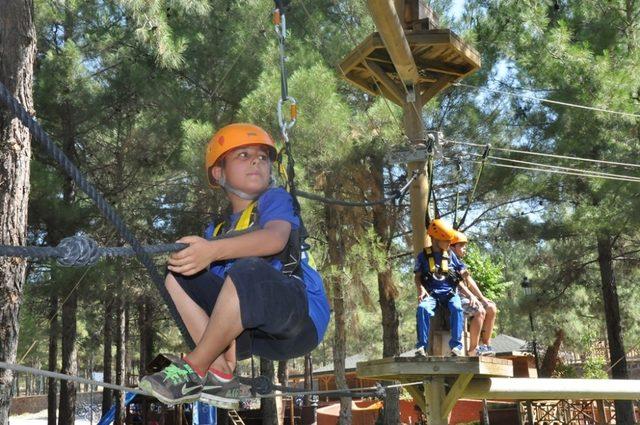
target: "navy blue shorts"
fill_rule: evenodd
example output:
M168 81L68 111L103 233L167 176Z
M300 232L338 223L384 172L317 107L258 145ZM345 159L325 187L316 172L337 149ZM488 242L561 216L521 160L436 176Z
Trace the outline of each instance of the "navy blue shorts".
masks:
M263 258L252 257L237 260L230 269L228 274L235 286L239 298L242 323L244 330L236 340L236 355L239 360L249 358L252 354L271 360L284 360L302 356L308 353L318 345L318 340L316 328L308 313L307 299L304 282L294 277L288 277L276 270ZM184 291L210 316L218 298L224 279L206 270L195 275L188 276L172 273Z

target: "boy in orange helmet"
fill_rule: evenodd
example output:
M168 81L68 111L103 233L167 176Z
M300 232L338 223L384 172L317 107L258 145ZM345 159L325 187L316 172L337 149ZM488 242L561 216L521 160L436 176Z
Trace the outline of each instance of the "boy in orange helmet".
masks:
M416 355L426 356L431 318L435 315L435 308L439 304L448 306L450 313L451 337L449 344L452 356L464 356L464 350L462 339L464 320L461 302L458 292L458 286L464 266L450 250L450 243L454 236L454 230L443 221L435 218L428 226L427 233L431 239L432 246L426 248L417 255L414 271L419 303L416 314L417 334ZM461 287L461 291L467 294L466 288Z
M495 351L490 344L491 337L493 330L497 313L497 307L495 303L484 296L482 292L468 270L465 265L462 275L463 281L473 295L461 299L464 312L468 317L472 317L472 321L470 327L470 341L469 352L480 356L487 355L494 355ZM468 238L462 232L456 231L451 244L451 249L462 263L467 251ZM480 341L482 344L478 345Z
M305 259L300 260L300 239L296 236L300 221L289 192L271 186L271 166L276 154L275 145L269 134L259 127L251 124L231 124L219 130L209 142L206 154L206 171L210 186L223 188L231 205L232 213L225 221L209 224L204 237L188 236L177 241L189 244L187 248L171 255L165 285L191 337L197 344L195 349L181 358L170 358L171 364L161 371L143 378L139 386L168 405L199 400L224 408L238 408L238 397L250 396L248 387L240 383L234 372L237 359L249 358L252 354L273 360L282 360L305 355L318 345L325 333L329 318L329 308L321 278Z

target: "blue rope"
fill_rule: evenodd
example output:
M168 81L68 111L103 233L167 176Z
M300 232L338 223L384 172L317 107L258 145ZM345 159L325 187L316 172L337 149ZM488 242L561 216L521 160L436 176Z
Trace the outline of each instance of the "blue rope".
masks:
M80 171L55 144L36 121L13 96L0 81L0 99L6 106L29 130L33 136L53 159L60 165L67 174L94 202L100 211L114 226L125 241L130 244L137 257L147 270L153 282L162 296L179 328L184 339L191 348L196 347L179 315L165 287L163 278L159 273L151 258L144 250L140 243L128 228L112 206L107 202L99 191L84 177Z

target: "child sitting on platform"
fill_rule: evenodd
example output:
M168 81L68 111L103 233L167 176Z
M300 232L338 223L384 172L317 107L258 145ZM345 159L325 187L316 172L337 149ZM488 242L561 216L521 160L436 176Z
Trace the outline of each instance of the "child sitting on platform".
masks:
M206 171L210 186L223 188L231 205L232 213L227 219L210 225L204 237L188 236L177 241L190 246L170 256L165 285L196 347L182 358L171 358L172 363L161 371L142 379L139 386L166 404L189 403L197 399L224 408L238 409L238 398L250 396L250 389L241 383L234 374L237 359L245 359L253 354L272 360L283 360L305 355L315 348L323 338L329 319L329 308L321 278L305 258L300 259L300 239L297 232L300 222L289 192L271 185L271 166L276 154L275 144L267 132L253 124L231 124L218 131L209 142L206 154ZM224 234L225 238L211 239Z
M428 344L430 324L430 320L435 314L435 309L438 304L447 305L450 312L451 337L449 344L452 356L465 356L462 338L464 320L460 297L458 293L458 285L461 278L460 273L464 270L464 266L449 249L451 241L454 237L454 230L440 219L434 219L428 226L427 233L432 242L431 246L426 248L417 255L414 271L419 304L416 312L417 328L417 335L416 354L422 356L426 355ZM468 295L466 288L462 287L461 291Z
M465 297L461 298L462 305L465 315L472 318L470 329L470 343L468 348L471 355L494 355L496 351L490 346L490 341L494 326L497 313L497 308L494 302L485 297L465 265L461 274L465 285L473 295L469 298ZM463 259L466 255L467 250L468 238L461 232L455 230L455 235L451 243L451 250L464 266ZM478 345L481 339L482 344Z

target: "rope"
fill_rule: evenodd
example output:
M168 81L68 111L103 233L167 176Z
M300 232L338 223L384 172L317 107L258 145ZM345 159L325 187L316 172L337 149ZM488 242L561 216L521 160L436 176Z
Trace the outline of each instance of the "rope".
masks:
M640 114L617 111L591 106L583 105L560 101L551 100L509 91L488 88L475 86L457 82L459 83L453 83L454 86L477 90L480 91L491 92L500 94L504 94L511 97L518 97L523 99L539 101L539 102L553 104L570 107L593 111L613 114L635 118L640 118Z
M471 206L476 190L482 174L487 157L491 148L491 144L487 144L483 153L478 173L472 190L467 200L467 203L465 211L458 224L456 225L454 222L454 228L457 229L461 227L464 223Z
M25 373L29 373L59 380L70 381L88 385L112 389L117 391L130 392L143 395L149 395L149 394L139 389L103 382L88 379L77 376L64 374L15 364L0 361L0 369L5 369Z
M399 384L394 384L386 386L378 385L374 387L368 387L338 390L308 391L297 391L295 388L272 384L270 380L264 376L254 378L239 377L240 383L251 386L255 394L250 397L246 397L240 398L240 400L256 398L270 398L311 395L334 395L337 397L373 397L384 398L386 393L386 389L419 385L424 383L421 381ZM16 364L0 361L0 369L4 369L24 373L29 373L38 376L42 376L58 380L69 381L85 384L91 386L101 387L119 391L149 396L153 396L152 395L137 388L125 387L125 386L98 381L71 375L34 368ZM279 393L274 392L283 390Z
M55 258L60 265L67 267L81 267L95 264L102 257L130 257L136 255L135 251L131 248L127 247L99 247L94 240L86 236L77 235L70 237L64 238L57 247L12 246L0 246L0 256L11 257L25 257L35 259L40 259ZM142 249L146 254L151 255L162 253L179 251L189 246L181 242L172 244L166 244L143 246Z
M73 180L94 202L102 214L113 224L125 241L130 244L137 257L147 270L153 282L162 296L184 339L191 348L195 346L166 289L162 278L149 255L145 253L140 243L127 227L115 210L69 159L55 144L36 121L12 95L0 81L0 99L7 107L29 130L33 136L47 152L63 169Z
M403 197L406 193L410 186L421 173L422 172L415 170L412 176L402 188L389 197L373 201L357 201L343 200L325 197L315 194L299 190L295 191L296 195L308 199L324 203L349 207L365 207L385 204Z

